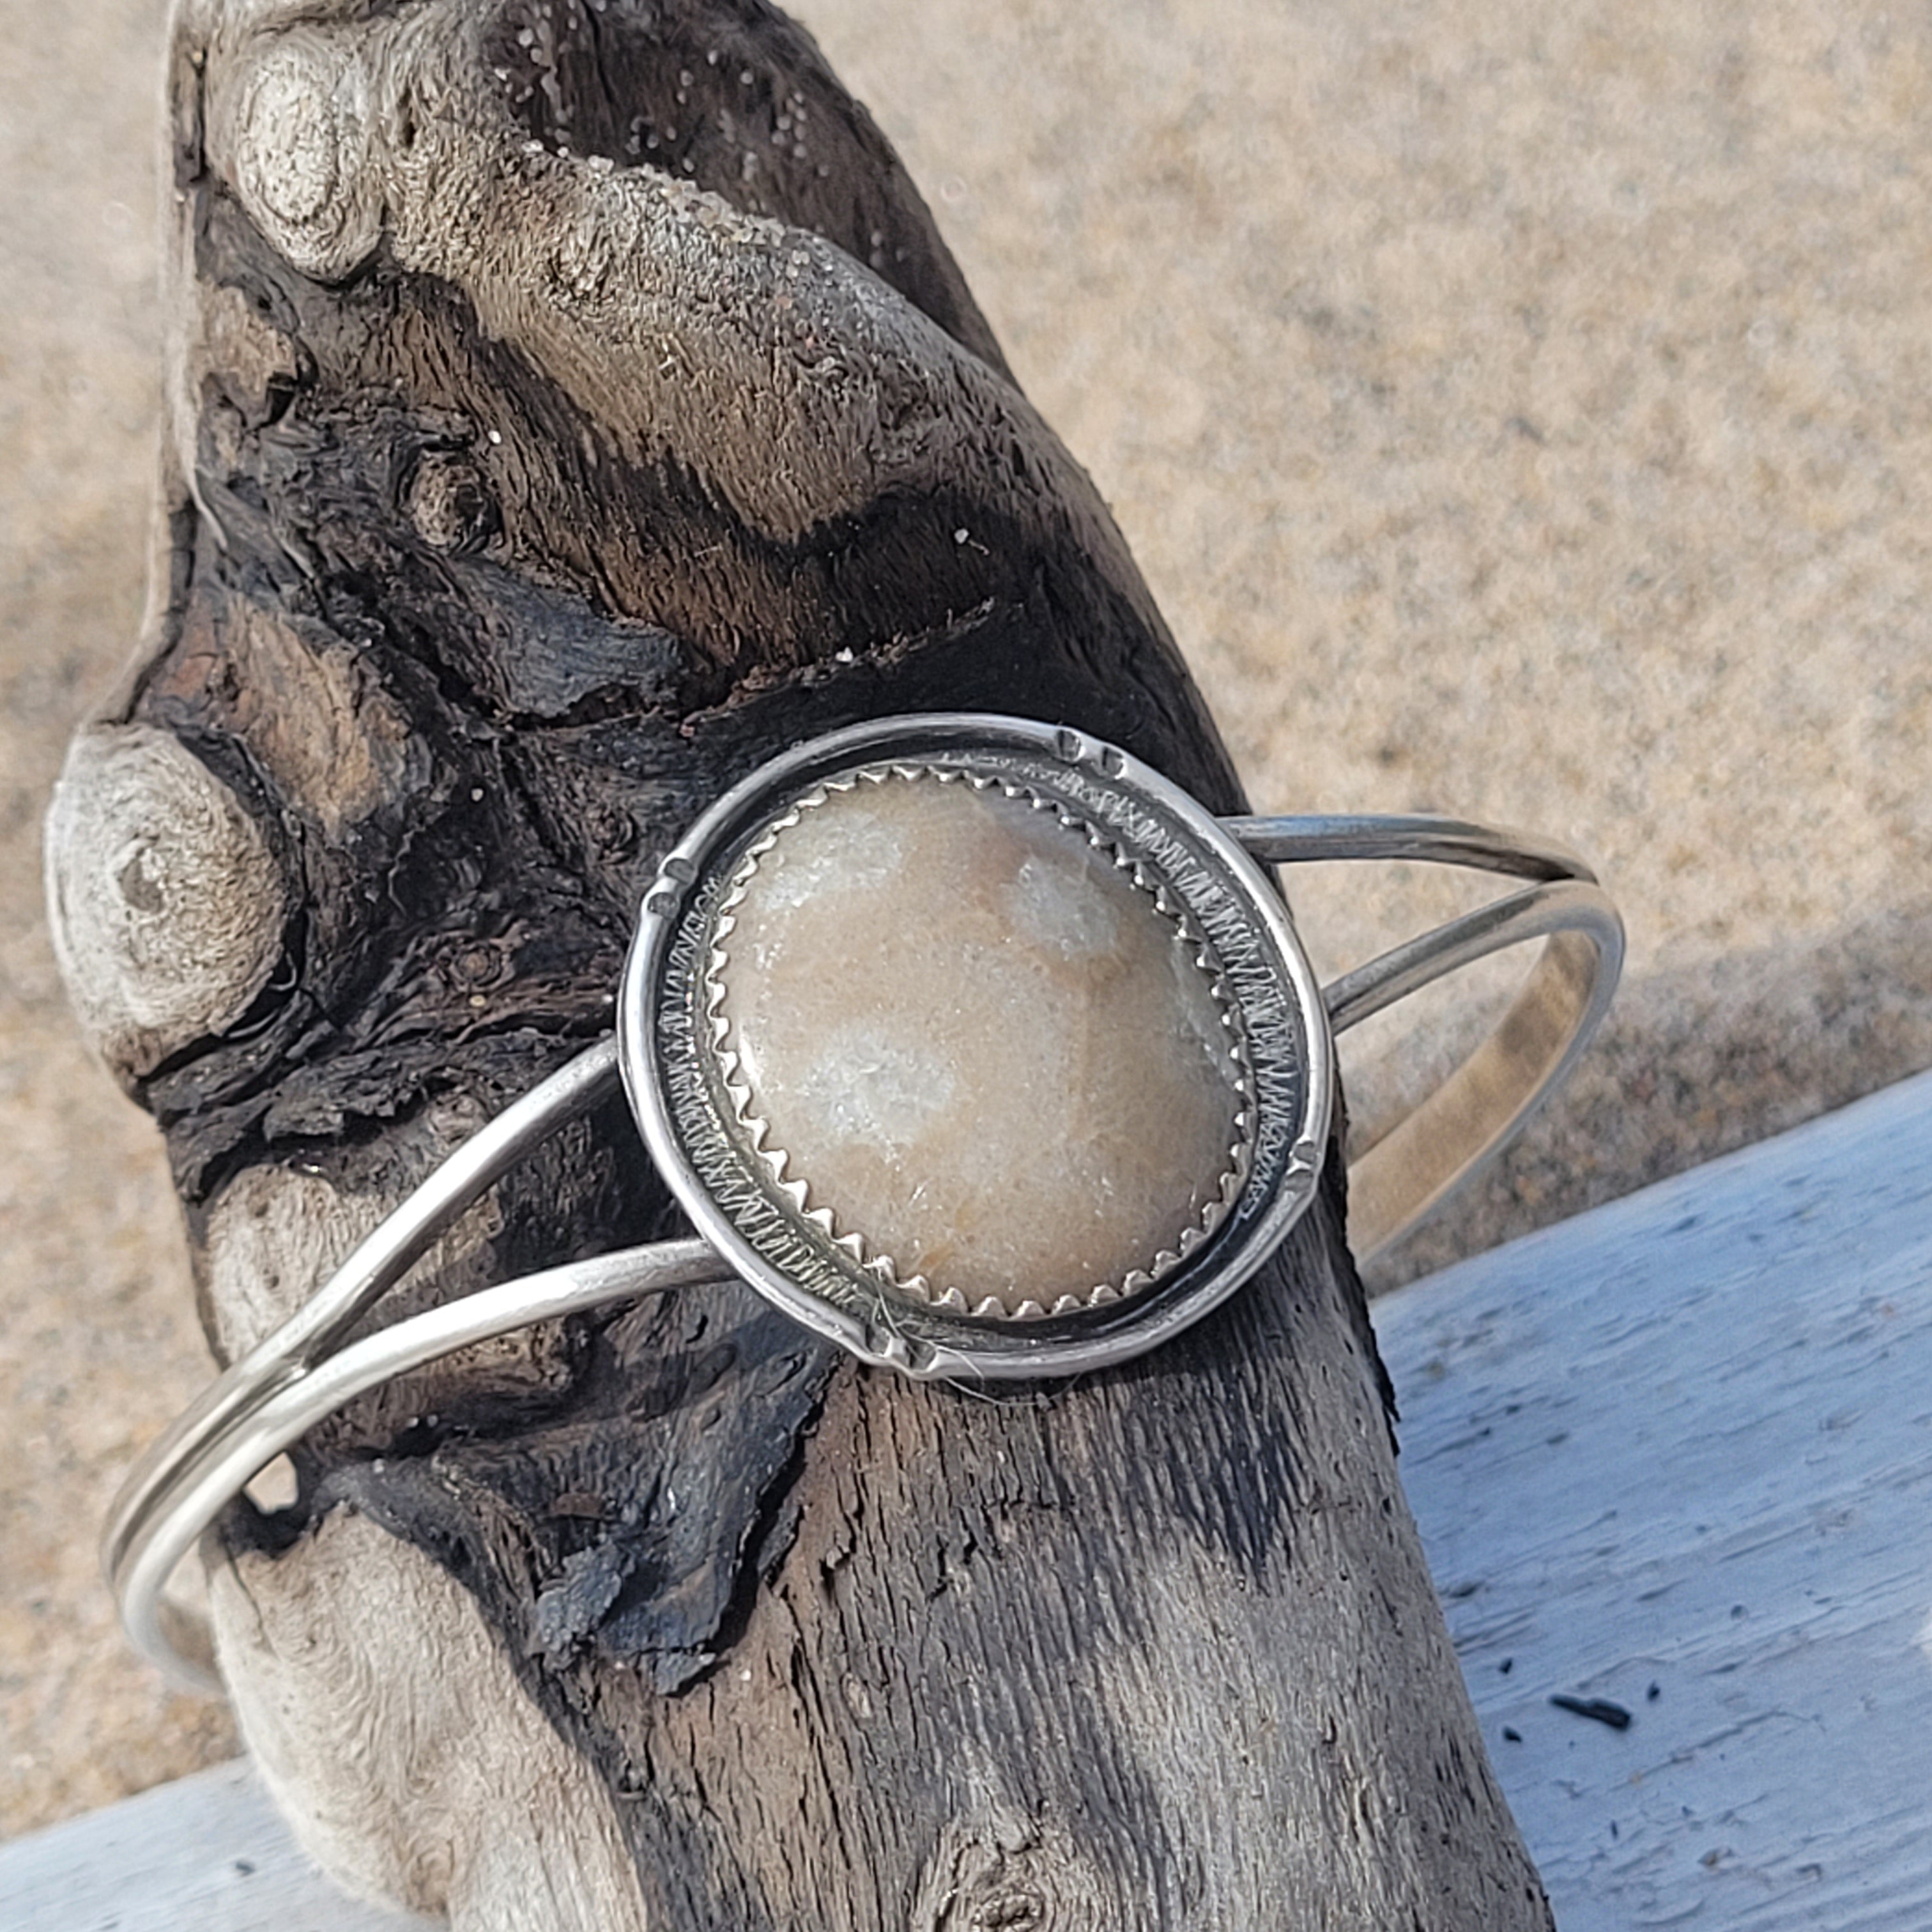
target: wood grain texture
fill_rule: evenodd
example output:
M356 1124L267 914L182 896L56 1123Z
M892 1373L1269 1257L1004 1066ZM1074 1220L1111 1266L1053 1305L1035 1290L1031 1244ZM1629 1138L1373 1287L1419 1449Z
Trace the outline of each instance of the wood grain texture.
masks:
M1910 1932L1932 1922L1932 1795L1924 1771L1932 1718L1932 1076L1921 1076L1811 1124L1427 1280L1376 1304L1376 1325L1403 1405L1404 1474L1498 1772L1538 1862L1564 1932L1687 1925L1702 1932ZM1551 1707L1552 1694L1612 1700L1634 1714L1621 1732Z
M641 880L700 803L784 743L874 712L981 706L1081 724L1123 744L1223 809L1240 795L1212 727L1105 506L1010 380L910 184L798 31L762 4L288 6L188 0L172 53L176 348L154 620L113 722L168 736L238 802L287 887L274 965L246 1010L156 1063L118 1065L166 1132L214 1336L238 1340L314 1280L477 1119L602 1029ZM298 1833L338 1872L476 1928L1261 1924L1291 1896L1305 1925L1502 1932L1547 1924L1540 1893L1488 1772L1394 1476L1384 1388L1332 1180L1268 1279L1154 1364L998 1402L866 1376L734 1286L540 1330L398 1381L316 1431L297 1454L298 1501L273 1516L238 1505L217 1539L232 1568L213 1594L224 1669ZM394 1299L403 1308L674 1225L670 1204L614 1105L527 1162ZM526 1774L535 1724L598 1789Z
M1932 1078L1922 1076L1802 1129L1416 1285L1376 1304L1377 1329L1403 1396L1406 1479L1474 1699L1564 1932L1683 1925L1715 1932L1831 1926L1846 1932L1916 1932L1932 1918L1932 1802L1920 1770L1932 1716L1932 1519L1924 1509L1927 1363L1932 1360ZM279 1932L292 1908L355 1932L364 1922L296 1858L247 1773L238 1766L200 1777L0 1850L0 1921L43 1932L194 1924L202 1932ZM1634 1717L1621 1733L1551 1708L1552 1693L1620 1700Z

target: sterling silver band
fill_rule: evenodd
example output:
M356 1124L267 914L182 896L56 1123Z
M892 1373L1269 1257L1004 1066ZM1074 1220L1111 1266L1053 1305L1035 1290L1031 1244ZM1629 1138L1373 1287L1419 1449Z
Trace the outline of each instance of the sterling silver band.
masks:
M225 1372L142 1456L115 1498L103 1541L103 1565L128 1636L139 1650L185 1684L219 1692L206 1620L165 1595L176 1568L246 1484L318 1422L358 1394L458 1349L539 1322L746 1271L705 1239L670 1241L584 1259L482 1290L347 1342L348 1333L461 1215L538 1143L614 1092L620 1082L620 1042L606 1038L550 1076L467 1141L380 1224L292 1318ZM1442 1085L1349 1166L1352 1226L1358 1254L1380 1252L1468 1181L1510 1140L1569 1070L1607 1010L1622 964L1624 935L1615 909L1582 860L1546 842L1443 818L1246 817L1218 821L1219 833L1263 865L1368 859L1449 864L1531 881L1521 890L1378 957L1321 990L1310 1050L1325 1137L1328 1040L1450 972L1527 939L1546 941L1531 975L1494 1031ZM1226 1295L1260 1259L1256 1253L1185 1301L1102 1330L1099 1340L1045 1338L1032 1352L1002 1357L942 1347L911 1353L898 1340L805 1312L802 1318L868 1360L925 1377L1072 1372L1142 1352ZM1294 1176L1300 1205L1312 1194L1319 1142ZM1294 1216L1270 1222L1265 1246L1280 1240ZM1016 738L1039 736L1042 728L1012 726ZM862 742L880 727L836 736ZM1110 774L1130 763L1108 750Z
M1370 1148L1355 1151L1349 1162L1351 1244L1364 1262L1382 1252L1470 1182L1520 1131L1570 1071L1607 1012L1621 970L1624 942L1621 920L1588 866L1562 846L1532 836L1441 816L1340 815L1229 818L1226 826L1258 860L1279 864L1369 859L1445 864L1538 882L1382 955L1322 988L1332 1030L1340 1034L1437 980L1500 951L1540 936L1546 942L1532 974L1491 1034L1445 1082Z

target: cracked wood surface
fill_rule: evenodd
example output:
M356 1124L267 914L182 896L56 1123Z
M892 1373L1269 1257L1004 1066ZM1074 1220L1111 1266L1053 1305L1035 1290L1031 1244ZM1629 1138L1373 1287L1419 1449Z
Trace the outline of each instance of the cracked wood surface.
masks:
M1915 1932L1932 1917L1932 1802L1918 1772L1932 1710L1923 1372L1932 1339L1932 1078L1921 1076L1818 1122L1426 1280L1376 1304L1378 1336L1404 1403L1407 1486L1478 1712L1564 1932L1688 1924L1710 1932L1818 1927ZM0 1850L0 1918L43 1932L196 1927L202 1932L278 1932L292 1910L360 1932L365 1922L302 1862L243 1766L213 1771ZM1552 1708L1552 1694L1621 1701L1633 1721L1618 1732ZM365 1932L393 1932L406 1922L371 1913Z
M1240 797L1212 727L1104 506L1016 389L910 185L797 29L759 4L282 6L184 3L172 50L173 350L151 623L122 694L82 746L170 743L223 807L187 818L70 774L53 815L50 879L68 979L105 1054L166 1131L214 1336L230 1348L277 1317L467 1128L601 1028L644 871L700 802L783 743L859 716L980 704L1080 724L1124 744L1223 810ZM213 1605L242 1726L304 1842L352 1886L478 1927L1256 1924L1420 1926L1444 1932L1546 1925L1543 1899L1485 1762L1398 1487L1378 1364L1333 1183L1264 1281L1160 1358L1066 1389L978 1402L862 1375L733 1287L534 1333L408 1377L316 1432L290 1510L230 1515ZM669 1205L616 1107L555 1142L472 1214L395 1299L403 1308L671 1223ZM200 997L139 1000L170 974ZM236 916L188 924L198 896Z

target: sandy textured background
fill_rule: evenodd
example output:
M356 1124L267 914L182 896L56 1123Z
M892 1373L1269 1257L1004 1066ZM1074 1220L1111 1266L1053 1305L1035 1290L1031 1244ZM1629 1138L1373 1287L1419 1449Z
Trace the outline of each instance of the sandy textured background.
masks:
M1606 1197L1932 1063L1932 666L1925 494L1932 442L1931 21L1918 10L1826 0L1745 8L1675 0L1450 0L1363 8L1270 0L1132 0L1103 10L1028 0L813 0L806 16L909 159L1025 384L1109 496L1261 800L1288 808L1445 808L1564 835L1598 857L1630 920L1631 970L1605 1047L1500 1175L1384 1273L1388 1280ZM172 1697L119 1650L94 1571L94 1531L117 1471L188 1393L203 1366L158 1147L75 1040L48 953L38 886L38 819L68 730L127 651L136 622L158 355L151 213L161 0L0 1L0 1390L11 1447L0 1476L0 1832L98 1804L233 1748L221 1714ZM1321 878L1300 899L1318 961L1332 970L1454 902L1418 881ZM1410 1078L1386 1034L1358 1084L1371 1106Z

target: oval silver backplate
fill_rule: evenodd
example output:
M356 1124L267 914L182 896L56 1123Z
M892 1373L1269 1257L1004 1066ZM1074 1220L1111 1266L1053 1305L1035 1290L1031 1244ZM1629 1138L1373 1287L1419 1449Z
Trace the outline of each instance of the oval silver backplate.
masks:
M869 1362L921 1377L998 1381L1072 1375L1141 1354L1196 1321L1238 1288L1280 1242L1313 1199L1333 1108L1332 1042L1318 986L1282 902L1265 874L1192 796L1114 747L1078 731L988 714L934 714L874 720L809 742L761 766L706 811L663 862L644 899L622 984L617 1024L620 1056L628 1097L650 1152L694 1226L752 1286L797 1319ZM1252 1110L1247 1168L1238 1195L1214 1234L1149 1289L1104 1306L1022 1322L959 1318L895 1296L796 1206L740 1132L712 1042L702 992L722 897L746 850L813 789L854 771L895 764L962 771L1062 806L1157 878L1211 947L1244 1030Z

